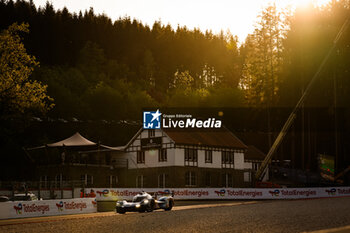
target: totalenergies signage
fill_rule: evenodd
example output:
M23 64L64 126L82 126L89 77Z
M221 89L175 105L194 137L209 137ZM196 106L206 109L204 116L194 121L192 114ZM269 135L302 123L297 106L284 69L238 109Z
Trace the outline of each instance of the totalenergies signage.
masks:
M32 201L10 202L6 202L0 203L0 219L21 218L30 217L49 216L71 214L88 213L92 213L97 212L96 198L79 198L77 199L49 200L43 201Z
M155 188L147 188L143 189L135 188L97 189L96 201L103 201L131 200L133 196L134 196L141 191L145 191L151 193L158 193L158 195L167 195L174 194L174 198L179 200L192 199L253 199L251 200L260 199L302 199L309 198L332 197L350 196L350 187L327 187L323 188L287 188L275 189L255 188L257 189L249 188L167 188L163 189ZM90 190L86 190L87 193Z

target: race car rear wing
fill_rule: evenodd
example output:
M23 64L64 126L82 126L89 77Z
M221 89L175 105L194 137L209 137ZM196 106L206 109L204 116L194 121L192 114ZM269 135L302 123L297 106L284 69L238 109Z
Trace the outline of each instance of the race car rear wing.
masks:
M155 192L153 194L149 193L156 198L159 196L169 196L174 197L174 191L167 190Z

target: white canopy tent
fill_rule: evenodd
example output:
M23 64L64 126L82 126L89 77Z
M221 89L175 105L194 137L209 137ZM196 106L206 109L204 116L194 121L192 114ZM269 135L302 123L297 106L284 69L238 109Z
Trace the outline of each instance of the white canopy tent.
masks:
M68 138L54 143L48 144L46 145L49 147L53 147L70 146L96 146L97 144L85 138L78 132L75 133L75 134Z
M73 135L72 136L60 141L52 143L37 147L31 148L26 149L29 150L41 149L45 148L50 147L50 148L55 147L96 147L94 148L99 147L106 149L111 149L112 147L101 145L98 143L93 142L89 140L84 137L78 132L77 132Z

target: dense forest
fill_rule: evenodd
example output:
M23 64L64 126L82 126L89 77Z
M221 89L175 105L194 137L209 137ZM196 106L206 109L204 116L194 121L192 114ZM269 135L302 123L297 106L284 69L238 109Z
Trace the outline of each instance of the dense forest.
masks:
M333 1L324 7L311 6L291 12L279 12L273 4L263 10L258 17L255 30L241 44L235 35L222 32L218 34L182 27L173 28L158 21L150 27L137 20L124 17L113 22L108 16L95 14L92 8L86 12L72 13L65 8L56 10L49 2L42 8L36 7L32 1L0 0L0 29L3 41L10 35L16 35L16 44L23 42L28 61L32 69L26 72L30 83L41 88L43 95L34 106L24 101L9 101L4 90L0 88L1 139L2 155L14 154L6 163L12 163L23 152L21 148L33 146L70 136L75 130L90 138L113 146L120 145L129 140L140 125L142 108L169 107L210 107L230 109L247 108L255 109L255 115L250 117L235 117L233 113L224 115L224 123L247 143L256 145L266 152L287 116L287 114L296 103L325 56L350 13L350 2L346 0ZM326 116L323 122L316 123L315 119L310 119L310 115L318 116L313 110L303 112L298 118L303 120L294 130L303 129L316 130L327 121L326 136L317 136L311 133L289 139L303 151L293 151L286 145L279 152L282 158L293 158L296 167L314 169L317 153L323 152L335 156L335 152L341 155L337 166L344 167L350 160L344 156L350 151L345 142L349 139L345 129L349 129L348 112L350 93L350 26L343 33L314 86L305 104L308 109L325 108ZM260 130L265 132L260 139L241 132ZM0 57L5 54L6 42L0 44ZM333 137L338 128L342 129L335 143ZM316 147L328 140L332 146ZM4 57L0 65L8 67ZM268 108L274 108L273 114L269 116ZM4 79L5 75L0 74L0 78Z

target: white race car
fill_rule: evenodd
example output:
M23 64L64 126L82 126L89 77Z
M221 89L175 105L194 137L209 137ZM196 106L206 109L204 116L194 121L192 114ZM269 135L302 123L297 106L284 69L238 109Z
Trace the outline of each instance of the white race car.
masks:
M155 197L146 192L140 192L140 193L133 197L133 198L132 202L127 202L126 200L120 201L117 202L116 207L116 212L122 214L126 213L127 212L151 212L156 209L163 209L167 211L171 210L174 205L174 200L173 195L164 195L158 198L157 199L158 194L156 192Z

